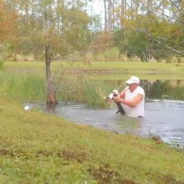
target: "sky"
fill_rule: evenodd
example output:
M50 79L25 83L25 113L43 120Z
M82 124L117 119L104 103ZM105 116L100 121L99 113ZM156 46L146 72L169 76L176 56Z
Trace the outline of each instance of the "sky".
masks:
M99 16L101 20L101 24L103 28L104 22L104 8L103 1L101 0L93 0L93 2L90 2L89 5L89 15L94 15L94 14Z

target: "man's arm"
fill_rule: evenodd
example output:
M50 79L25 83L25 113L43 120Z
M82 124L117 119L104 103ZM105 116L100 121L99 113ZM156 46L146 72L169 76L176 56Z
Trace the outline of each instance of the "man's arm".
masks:
M125 92L129 89L127 87L125 88L124 89L117 97L121 98L125 98Z
M132 101L129 101L122 98L120 98L121 94L120 93L119 97L114 97L113 99L115 102L119 102L124 104L130 107L135 107L143 98L144 97L140 94L136 95L133 99ZM121 95L123 96L123 94Z

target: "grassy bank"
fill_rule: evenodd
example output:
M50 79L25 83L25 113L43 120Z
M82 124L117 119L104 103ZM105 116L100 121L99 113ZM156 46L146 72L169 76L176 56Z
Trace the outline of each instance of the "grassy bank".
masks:
M154 75L159 75L161 76L171 74L176 77L176 76L181 77L184 72L184 63L156 63L134 62L94 62L90 63L80 62L53 62L52 65L52 69L53 71L62 72L60 71L70 72L70 74L87 73L93 72L94 73L98 74L99 72L103 74L114 74L112 73L118 74L116 73L123 74L131 74L129 75L136 74L141 74L143 78L147 76ZM45 66L44 62L4 62L4 68L7 70L13 70L17 69L19 70L34 71L32 70L39 71L44 71Z
M5 184L18 184L22 183L39 184L45 183L54 184L80 184L93 184L97 183L102 184L166 184L180 184L184 183L184 177L183 173L184 167L184 154L170 148L163 144L158 144L152 140L143 139L128 135L120 135L98 130L94 128L81 125L77 125L66 121L59 118L47 115L34 111L24 111L22 106L0 98L0 183Z

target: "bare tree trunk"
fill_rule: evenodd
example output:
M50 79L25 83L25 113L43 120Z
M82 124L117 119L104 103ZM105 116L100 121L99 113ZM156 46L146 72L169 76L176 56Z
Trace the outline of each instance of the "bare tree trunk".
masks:
M135 20L136 18L136 17L139 13L139 4L136 0L135 2L134 15Z
M29 4L26 0L25 2L25 8L26 18L26 22L30 21L29 20Z
M130 18L133 20L134 18L134 14L135 12L134 8L134 4L133 0L131 0L130 3L130 9L132 13L131 14Z
M112 15L112 32L114 30L116 23L117 20L116 19L115 10L114 12L115 8L114 9L115 5L115 2L116 4L115 0L113 0L111 1L112 5L111 9Z
M121 0L121 29L125 29L125 25L126 15L126 0Z
M47 98L46 100L47 104L51 105L52 104L57 104L55 93L52 80L51 71L50 67L51 63L50 46L48 42L48 35L45 35L45 57L46 73L46 98ZM45 30L47 30L47 10L45 7L45 15L44 19L45 23Z
M126 21L127 11L126 13L127 7L127 2L128 1L124 0L124 17Z
M45 56L46 72L46 92L47 100L47 104L57 104L55 93L53 86L52 78L51 73L50 65L51 61L50 53L50 49L49 45L45 45Z
M113 14L112 10L113 8L113 4L111 0L108 0L108 32L112 32L112 30L113 24L112 26L113 22L112 20L113 18Z
M153 5L152 0L147 0L147 13L148 15L153 13Z
M120 11L120 19L121 19L120 23L121 29L124 29L125 28L124 23L124 0L121 0L121 3L120 8L121 6Z
M107 31L107 13L106 0L103 0L104 4L104 31Z
M76 2L77 8L80 8L80 0L77 0L77 4Z
M164 0L162 0L162 20L166 19L165 18L165 9Z
M122 29L121 19L125 18L124 17L123 15L124 11L123 4L124 6L124 0L121 0L120 5L120 25Z
M136 0L135 5L135 16L139 14L138 10L139 8L139 4Z

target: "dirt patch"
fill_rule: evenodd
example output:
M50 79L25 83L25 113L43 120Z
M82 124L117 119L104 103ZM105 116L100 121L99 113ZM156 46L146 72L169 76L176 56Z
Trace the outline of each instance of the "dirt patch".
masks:
M14 156L14 155L13 151L8 150L4 149L0 149L0 156L6 156L4 155Z
M87 160L87 154L85 152L81 151L81 152L66 150L63 150L59 152L54 152L38 151L37 154L38 158L39 156L43 156L47 157L51 156L55 154L60 158L66 159L68 161L72 161L70 160L74 161L74 160L80 163L85 162L83 161Z
M59 158L60 157L63 158L69 161L71 160L75 160L80 163L81 163L87 160L87 154L84 152L80 152L74 151L76 152L68 150L67 150L63 150L57 154Z
M129 179L125 179L117 181L117 184L137 184L135 182Z
M48 157L53 155L55 153L51 152L41 151L43 150L37 152L37 154L38 158L39 156L43 156Z
M88 169L88 171L95 179L96 180L97 180L99 184L108 184L112 183L113 177L114 179L117 175L117 173L111 170L110 166L108 165L110 164L104 164L100 166L98 167L100 168L92 168Z
M116 171L112 170L109 164L102 164L102 165L95 169L93 168L88 169L88 171L95 179L96 180L97 180L99 184L136 184L133 180L127 179L121 179L119 175Z

